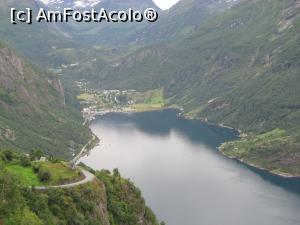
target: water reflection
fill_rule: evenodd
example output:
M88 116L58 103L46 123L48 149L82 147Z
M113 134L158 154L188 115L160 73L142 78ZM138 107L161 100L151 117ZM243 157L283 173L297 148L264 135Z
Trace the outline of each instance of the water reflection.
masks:
M211 125L201 123L195 120L189 120L178 118L178 111L171 109L166 110L151 112L139 113L127 114L115 113L100 117L98 121L107 125L112 126L118 126L121 130L122 128L126 129L130 126L133 126L139 130L150 135L164 137L169 136L172 131L178 132L187 139L193 142L198 143L204 144L213 148L218 146L227 140L232 140L237 138L238 132L234 130L231 130Z

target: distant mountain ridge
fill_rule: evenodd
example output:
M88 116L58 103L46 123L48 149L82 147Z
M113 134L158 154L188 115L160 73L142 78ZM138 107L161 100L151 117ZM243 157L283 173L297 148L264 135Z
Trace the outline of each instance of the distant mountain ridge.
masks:
M166 41L177 37L181 38L188 35L200 24L217 14L225 10L233 5L232 1L201 0L197 1L193 0L183 0L169 10L165 11L161 11L151 0L129 0L125 1L121 0L81 1L59 0L51 0L45 5L41 0L26 0L22 1L12 0L3 0L0 4L0 37L15 46L28 56L32 60L44 66L51 67L56 66L59 60L66 64L67 58L57 57L57 53L61 54L60 48L73 49L89 48L102 46L108 48L112 46L126 46L129 44L134 44L140 46L159 41ZM10 24L8 18L10 18L9 12L10 7L23 8L28 7L36 11L41 7L48 8L54 10L65 7L71 7L80 10L91 8L91 6L96 9L103 7L109 10L126 10L130 8L139 10L143 10L149 7L155 8L159 14L159 20L154 23L145 22L140 24L138 23L123 23L113 24L104 23L100 24L96 23L74 23L62 24L58 23L44 24L35 23L29 26L19 25L14 26ZM75 4L82 6L78 8Z

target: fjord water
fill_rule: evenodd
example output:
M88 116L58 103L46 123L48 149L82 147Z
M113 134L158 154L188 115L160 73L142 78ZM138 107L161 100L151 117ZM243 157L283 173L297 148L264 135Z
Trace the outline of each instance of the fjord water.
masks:
M221 225L225 224L238 225L300 225L300 182L296 179L284 179L250 168L235 161L226 158L217 152L216 147L222 142L236 138L237 133L232 130L205 125L197 121L191 121L178 118L175 110L166 110L165 111L130 114L110 114L99 118L91 124L91 129L101 140L100 146L93 149L90 154L82 159L84 163L95 169L109 169L118 168L123 176L129 178L140 188L148 204L154 211L160 220L164 220L169 225Z

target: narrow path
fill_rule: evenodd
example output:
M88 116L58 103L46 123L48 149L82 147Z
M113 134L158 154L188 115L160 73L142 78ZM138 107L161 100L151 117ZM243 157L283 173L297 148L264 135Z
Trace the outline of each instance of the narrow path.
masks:
M85 154L86 154L88 150L87 148L92 142L96 140L96 135L93 134L93 136L91 140L84 146L78 154L77 156L76 156L69 162L72 167L75 168L76 166L76 164L81 157Z
M78 186L92 181L96 178L95 175L87 171L88 170L81 169L81 171L85 177L83 180L68 184L52 186L39 186L34 188L37 190L46 190L56 188L69 188Z

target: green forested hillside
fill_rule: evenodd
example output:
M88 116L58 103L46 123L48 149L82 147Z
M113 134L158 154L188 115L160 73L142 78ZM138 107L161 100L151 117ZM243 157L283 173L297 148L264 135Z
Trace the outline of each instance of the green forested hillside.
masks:
M64 158L69 157L87 143L91 135L88 128L82 126L82 119L80 113L69 106L65 103L65 94L64 89L57 76L46 73L29 62L2 43L0 43L0 148L16 148L28 152L36 150L41 150L48 154L52 154Z

